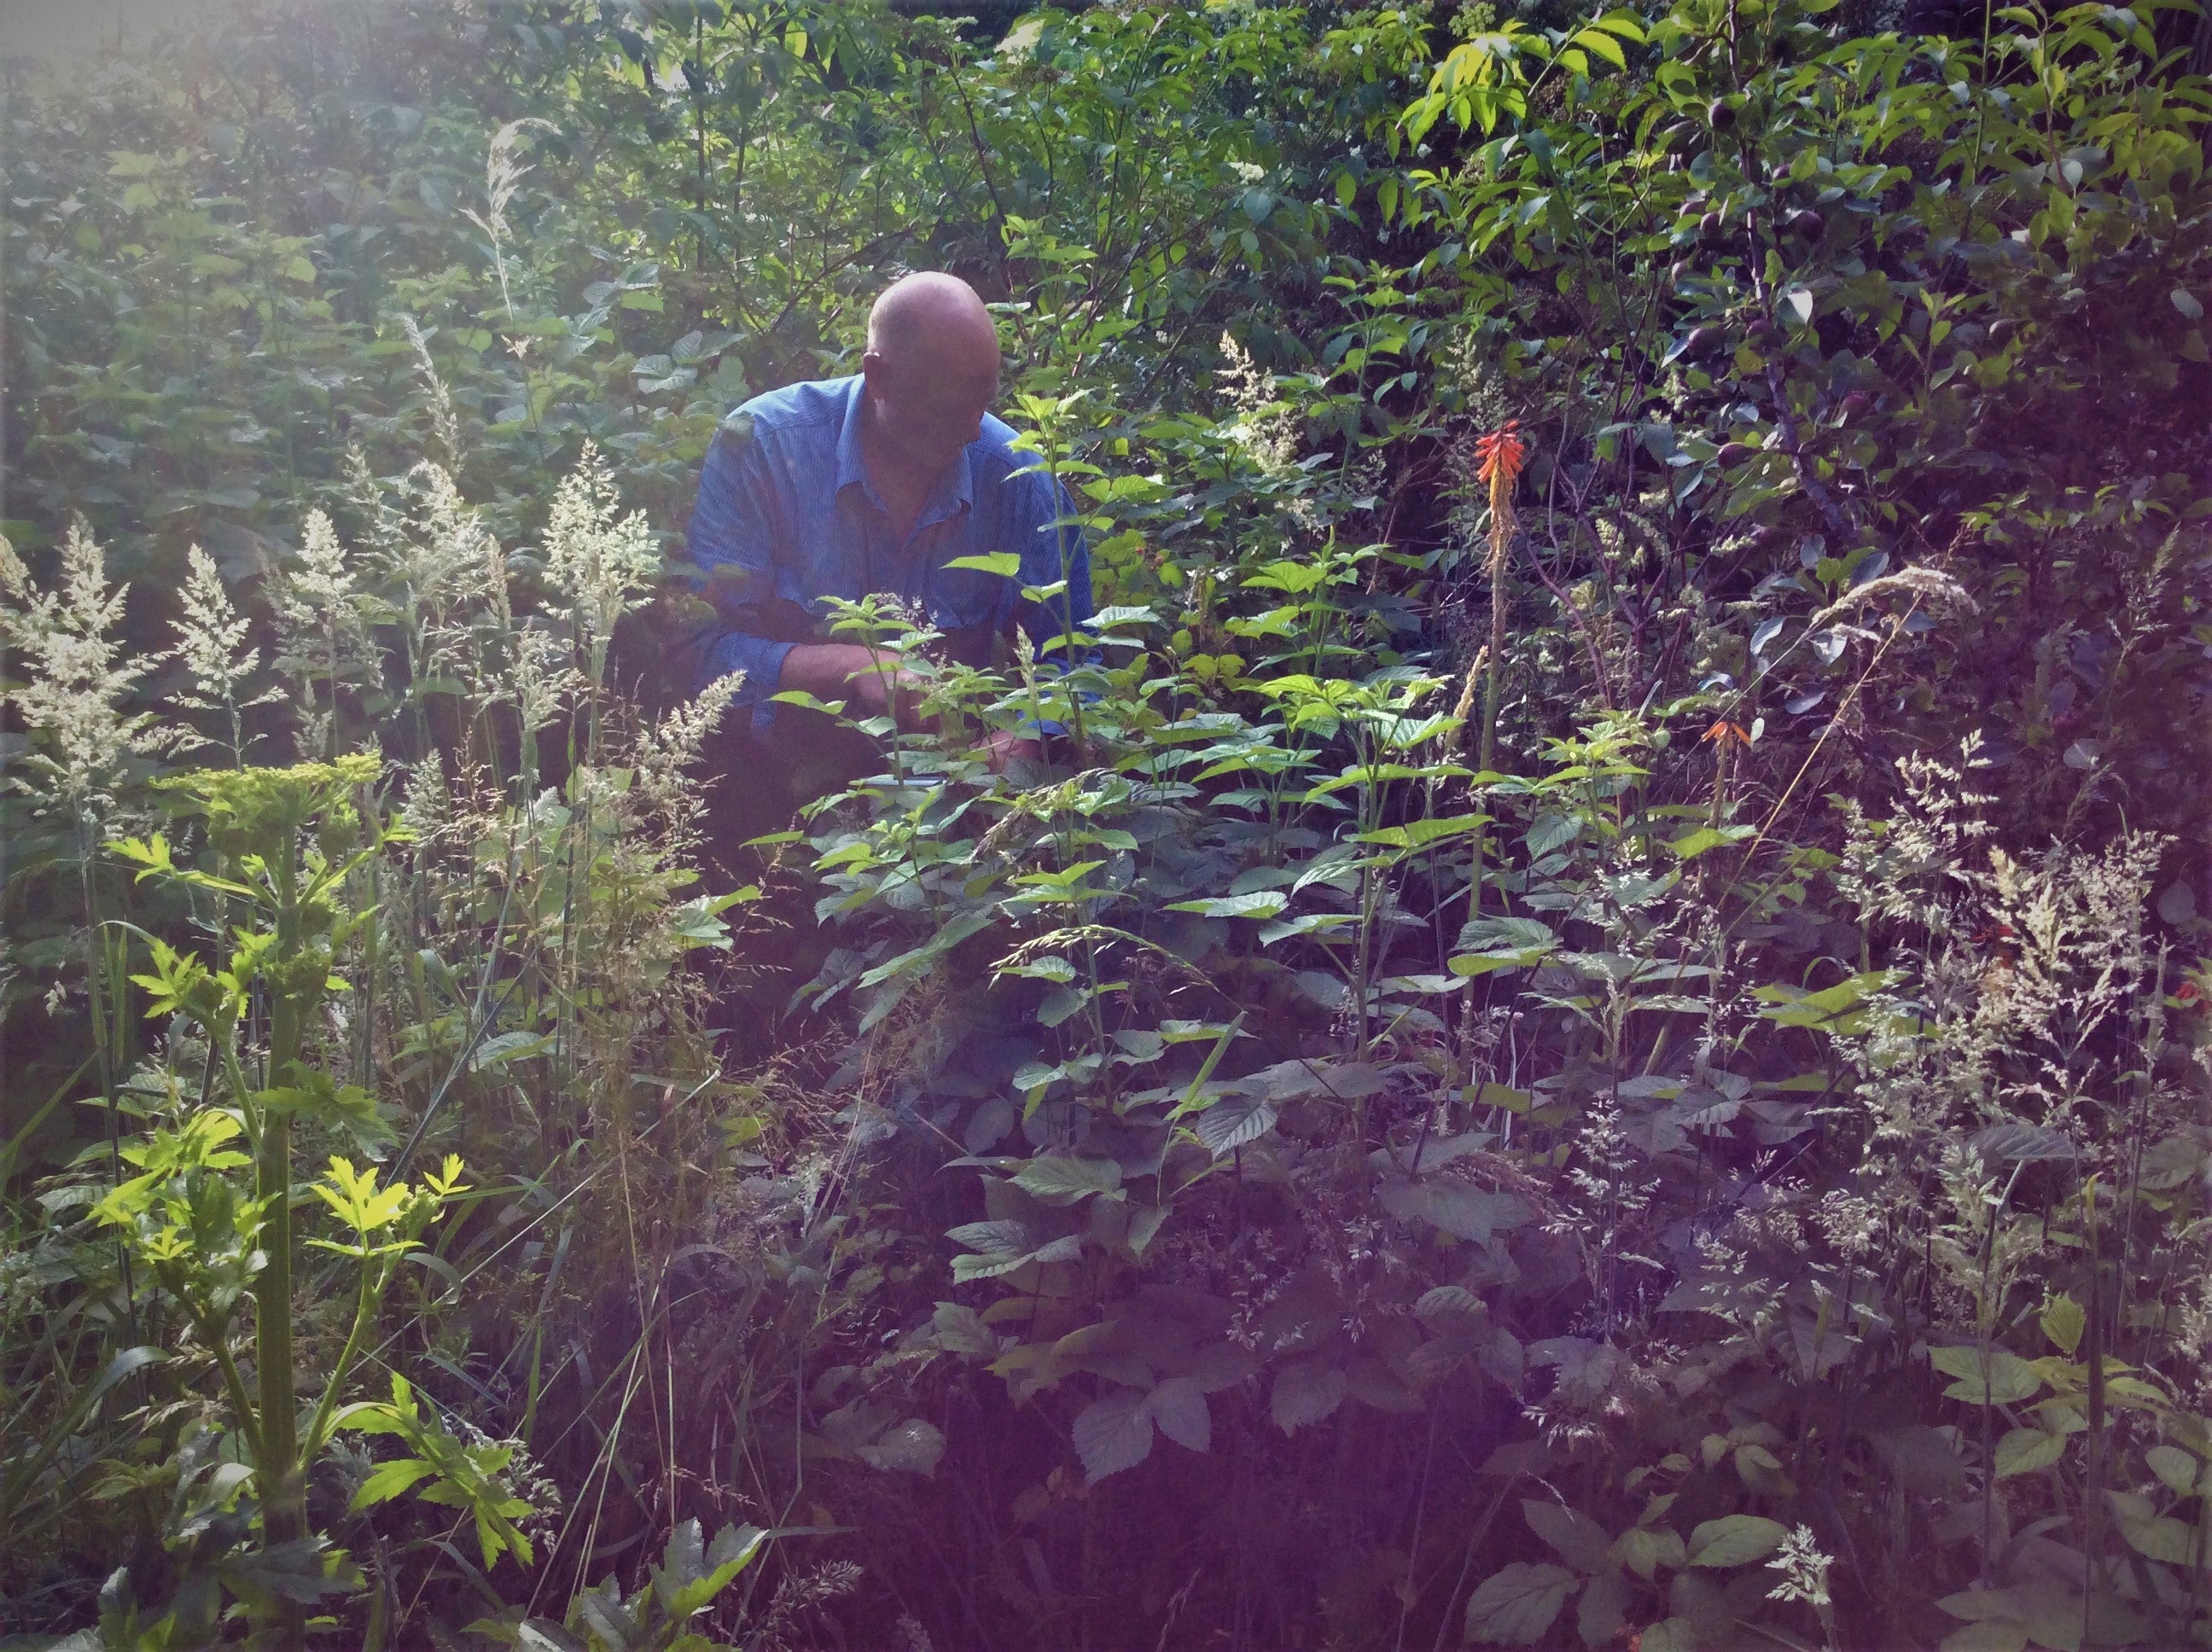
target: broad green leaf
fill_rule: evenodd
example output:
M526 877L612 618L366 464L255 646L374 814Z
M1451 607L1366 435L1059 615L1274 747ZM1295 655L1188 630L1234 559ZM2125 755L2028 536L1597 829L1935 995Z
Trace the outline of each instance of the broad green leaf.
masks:
M1079 1158L1048 1154L1028 1161L1012 1178L1013 1184L1048 1205L1065 1206L1096 1193L1120 1198L1121 1167L1114 1160Z
M1272 919L1279 915L1288 906L1288 899L1278 891L1261 890L1243 895L1204 898L1170 903L1167 910L1194 913L1201 916L1222 918Z
M1147 1412L1161 1432L1177 1443L1196 1453L1210 1451L1212 1424L1204 1390L1189 1376L1168 1377L1155 1387L1146 1400Z
M2169 1445L2151 1447L2145 1454L2148 1465L2160 1481L2179 1495L2186 1497L2195 1495L2199 1474L2198 1461L2188 1452Z
M1274 1422L1286 1435L1324 1419L1336 1410L1350 1389L1348 1374L1340 1364L1316 1355L1293 1360L1279 1369L1271 1393L1271 1414Z
M1274 1104L1263 1097L1248 1094L1234 1094L1219 1098L1197 1116L1191 1128L1216 1159L1260 1138L1275 1125L1278 1114Z
M1649 1581L1658 1567L1664 1566L1671 1570L1680 1569L1686 1560L1686 1547L1680 1534L1670 1526L1635 1527L1622 1534L1614 1545L1614 1552L1623 1565Z
M858 1455L871 1467L887 1472L911 1473L931 1479L946 1446L945 1436L934 1425L921 1418L909 1418L887 1430L878 1441L858 1447Z
M1000 1350L998 1339L975 1309L962 1303L938 1303L933 1320L933 1330L939 1346L953 1354L994 1357Z
M1423 848L1449 838L1468 835L1491 823L1492 817L1481 813L1445 817L1426 817L1356 835L1355 841L1408 850Z
M944 565L947 568L975 571L1007 578L1015 577L1020 571L1020 556L1013 552L998 552L968 556L951 559Z
M2081 1304L2069 1295L2061 1294L2051 1298L2045 1306L2039 1317L2041 1327L2051 1343L2069 1358L2075 1354L2086 1327L2086 1314Z
M421 1479L436 1472L432 1463L416 1458L401 1458L380 1463L363 1481L349 1506L356 1510L364 1509L400 1496Z
M1154 1423L1144 1394L1135 1389L1117 1388L1109 1391L1076 1416L1072 1425L1072 1436L1090 1485L1144 1461L1153 1446Z
M1466 1611L1465 1639L1471 1642L1532 1646L1541 1640L1579 1582L1573 1573L1555 1564L1515 1563L1486 1578L1469 1599Z
M896 975L917 972L927 973L942 956L967 938L991 926L995 915L990 911L969 911L954 914L927 942L871 969L860 976L859 985L863 987L873 987Z
M1686 860L1714 849L1754 836L1758 829L1747 825L1730 825L1717 828L1704 827L1669 841L1667 847L1677 858Z
M1678 1617L1672 1617L1642 1630L1638 1645L1639 1652L1697 1652L1697 1643L1693 1630L1688 1619Z
M1515 1194L1481 1189L1463 1182L1434 1180L1418 1182L1395 1181L1386 1184L1377 1197L1386 1211L1401 1220L1425 1222L1446 1232L1476 1243L1486 1243L1498 1230L1522 1225L1530 1219L1531 1212L1526 1203Z
M1626 69L1626 59L1619 43L1609 34L1595 27L1586 27L1577 32L1571 38L1573 45L1599 56L1617 68Z
M1414 1315L1426 1324L1439 1321L1450 1328L1486 1317L1489 1309L1481 1297L1462 1286L1447 1285L1431 1288L1414 1305Z
M2169 1516L2130 1517L2123 1515L2119 1523L2130 1546L2149 1559L2183 1567L2202 1560L2194 1526Z
M1785 1527L1771 1519L1747 1515L1736 1515L1700 1523L1694 1529L1687 1543L1687 1561L1692 1567L1715 1568L1742 1565L1764 1558L1778 1547L1788 1534Z
M1532 1092L1486 1081L1478 1090L1462 1093L1466 1099L1475 1105L1497 1108L1516 1114L1528 1114L1532 1105Z
M1607 1570L1595 1572L1587 1582L1578 1606L1577 1628L1585 1647L1595 1652L1613 1644L1624 1623L1632 1596L1630 1585L1618 1570Z
M753 1560L769 1534L765 1530L749 1525L743 1527L725 1527L702 1559L703 1573L684 1582L665 1599L672 1619L683 1622L710 1605Z
M2051 1434L2040 1429L2023 1428L2008 1430L1997 1442L1995 1449L1995 1469L1997 1479L2041 1471L2063 1456L2066 1442L2064 1436Z
M1602 1527L1586 1515L1554 1503L1531 1498L1522 1501L1522 1514L1530 1528L1570 1564L1583 1573L1595 1573L1607 1567L1613 1541Z
M2043 1387L2043 1380L2027 1362L2004 1348L1959 1345L1930 1349L1931 1362L1938 1371L1959 1379L1944 1390L1947 1396L1975 1405L2012 1404L2031 1398Z
M1941 1652L2021 1652L2029 1639L2026 1625L2010 1619L1990 1619L1969 1625L1948 1635L1941 1643Z
M1170 1206L1138 1208L1130 1215L1125 1239L1133 1254L1141 1258L1170 1215Z

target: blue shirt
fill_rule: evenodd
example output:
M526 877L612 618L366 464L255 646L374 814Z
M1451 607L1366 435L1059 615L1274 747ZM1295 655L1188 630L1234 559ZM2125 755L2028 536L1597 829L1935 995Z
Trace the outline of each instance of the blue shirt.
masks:
M823 597L856 600L872 592L899 597L943 632L995 636L1018 619L1042 648L1091 616L1087 549L1079 527L1054 525L1075 513L1066 492L1041 471L1022 475L1037 456L1014 449L1012 428L987 414L979 436L939 479L908 535L901 538L865 468L860 446L862 379L858 376L792 386L751 398L725 420L706 457L687 541L691 561L703 568L716 619L697 641L698 687L735 670L746 674L737 702L751 708L756 731L769 726L785 656L798 641L793 627L824 620ZM945 566L957 558L1011 550L1022 559L1015 578ZM1051 586L1066 580L1066 593L1048 605L1020 601L1022 586Z

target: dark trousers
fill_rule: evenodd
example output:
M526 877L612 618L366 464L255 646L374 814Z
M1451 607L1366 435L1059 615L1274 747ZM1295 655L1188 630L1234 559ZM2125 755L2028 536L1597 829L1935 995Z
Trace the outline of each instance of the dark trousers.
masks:
M802 805L842 789L882 766L882 752L872 739L816 712L781 706L769 731L756 736L742 711L729 716L704 748L696 771L707 796L706 857L720 888L753 880L760 852L744 847L754 838L793 828Z

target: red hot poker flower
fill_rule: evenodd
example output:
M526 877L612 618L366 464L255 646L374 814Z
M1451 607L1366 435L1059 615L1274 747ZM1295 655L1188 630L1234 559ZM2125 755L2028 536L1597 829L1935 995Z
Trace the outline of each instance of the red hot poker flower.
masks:
M1528 446L1518 433L1518 420L1508 420L1499 429L1478 437L1475 446L1479 464L1478 478L1496 492L1501 482L1509 489L1525 465Z

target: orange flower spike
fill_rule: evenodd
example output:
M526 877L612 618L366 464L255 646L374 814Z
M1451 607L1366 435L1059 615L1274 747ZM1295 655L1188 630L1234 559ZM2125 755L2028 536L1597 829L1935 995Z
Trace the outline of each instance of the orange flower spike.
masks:
M1477 438L1478 479L1489 485L1495 495L1501 483L1509 489L1525 466L1528 446L1518 433L1518 420L1508 420L1499 429Z
M1701 743L1717 742L1723 747L1730 741L1748 748L1751 742L1746 731L1735 723L1724 719L1714 722L1700 738Z
M1513 483L1525 465L1528 447L1518 434L1518 420L1509 420L1498 429L1479 437L1474 446L1479 464L1478 479L1487 484L1491 517L1490 574L1494 580L1501 571L1515 526L1511 503Z

